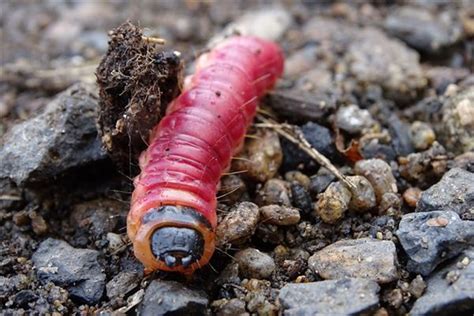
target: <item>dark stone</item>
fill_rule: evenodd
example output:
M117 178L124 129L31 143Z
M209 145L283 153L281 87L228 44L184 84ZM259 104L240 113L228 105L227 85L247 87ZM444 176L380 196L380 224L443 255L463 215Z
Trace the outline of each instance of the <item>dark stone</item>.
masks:
M335 280L295 284L286 284L280 291L279 296L279 300L282 306L284 315L358 315L362 313L369 313L378 307L379 300L378 293L380 289L377 283L374 281L363 279L342 279L340 280Z
M52 179L61 175L74 168L84 166L90 163L106 159L106 154L97 135L96 121L97 113L97 97L90 87L81 84L77 84L60 94L48 105L43 113L22 123L15 125L5 137L5 141L0 153L0 159L2 163L0 169L0 181L10 180L20 187L31 184L50 183Z
M330 130L325 127L312 122L309 122L301 127L301 131L306 139L315 149L332 161L338 158L337 152L334 143ZM283 163L282 167L284 171L293 170L297 170L299 165L301 164L310 169L316 167L316 162L296 145L281 137L281 141L283 152Z
M412 145L411 138L410 129L409 125L403 122L399 119L397 115L391 114L387 122L389 129L390 134L392 138L392 144L398 156L405 156L415 151Z
M31 290L21 290L15 295L14 302L15 306L23 308L28 308L28 304L36 300L37 299L37 295Z
M313 197L315 197L319 194L323 192L324 192L331 182L335 181L336 179L335 175L327 169L323 167L318 170L318 173L310 178L311 182L310 183L309 190Z
M457 213L462 217L472 217L474 212L474 173L458 168L453 168L445 174L439 182L422 193L416 209L417 212L424 212L436 210L440 210L453 211Z
M379 142L378 139L373 139L363 144L361 148L361 154L364 159L371 159L376 158L381 159L387 161L395 161L397 158L397 154L395 150L391 144L384 144Z
M97 261L98 253L96 250L74 248L64 241L49 238L42 242L32 257L37 272L37 276L42 285L51 282L67 289L72 299L80 303L95 304L100 300L103 295L105 284L105 275L102 268Z
M470 221L462 221L457 213L450 211L431 211L433 212L411 213L403 216L396 233L400 242L408 257L407 269L411 272L421 274L424 276L428 275L441 263L457 255L474 242L474 222Z
M413 315L472 315L474 312L474 248L471 247L449 263L445 268L434 273L427 281L427 288L425 293L415 303L409 314Z
M306 214L308 214L312 212L312 202L311 197L309 193L303 186L296 182L292 182L290 188L291 188L292 198L292 205L298 208Z
M119 273L106 284L106 291L107 295L110 299L121 296L123 297L127 295L131 291L139 285L141 277L139 273L131 271L125 271Z
M138 308L140 315L204 315L208 313L208 299L204 293L193 290L177 282L173 281L153 280L146 290L144 297Z

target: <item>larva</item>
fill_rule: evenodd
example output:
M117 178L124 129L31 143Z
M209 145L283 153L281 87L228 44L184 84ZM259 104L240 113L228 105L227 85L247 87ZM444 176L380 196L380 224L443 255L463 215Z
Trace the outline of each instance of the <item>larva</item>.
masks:
M207 263L213 254L215 246L216 210L216 192L220 177L229 167L232 156L241 148L246 131L255 116L258 99L267 89L271 88L282 73L284 60L281 49L274 43L250 36L237 36L226 40L198 59L195 73L184 91L169 105L166 115L152 131L148 149L141 154L139 162L141 174L134 179L135 188L127 221L127 232L133 244L135 256L142 262L148 271L161 270L190 274Z

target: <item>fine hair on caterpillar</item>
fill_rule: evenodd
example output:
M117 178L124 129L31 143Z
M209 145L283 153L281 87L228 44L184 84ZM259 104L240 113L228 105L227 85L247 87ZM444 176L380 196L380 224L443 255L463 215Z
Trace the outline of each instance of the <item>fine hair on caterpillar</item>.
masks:
M139 161L141 172L134 180L135 189L132 195L131 207L127 220L127 231L134 248L135 255L144 265L147 271L161 270L189 274L207 264L215 250L216 213L218 184L221 176L227 173L233 156L239 153L248 129L255 116L259 98L273 86L282 73L284 60L281 49L274 43L251 36L235 36L227 39L200 57L196 63L196 72L185 86L184 90L168 107L165 116L152 131L148 143L150 147L141 154Z

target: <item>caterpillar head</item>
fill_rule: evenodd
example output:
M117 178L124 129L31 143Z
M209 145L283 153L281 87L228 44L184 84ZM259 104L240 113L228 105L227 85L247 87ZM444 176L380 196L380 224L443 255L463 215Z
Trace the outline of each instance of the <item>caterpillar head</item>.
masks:
M142 217L141 224L134 242L134 250L137 257L145 266L149 270L158 270L178 272L186 274L190 274L197 269L205 265L209 260L213 253L215 245L214 237L215 235L210 224L207 219L194 209L189 207L169 205L151 209Z

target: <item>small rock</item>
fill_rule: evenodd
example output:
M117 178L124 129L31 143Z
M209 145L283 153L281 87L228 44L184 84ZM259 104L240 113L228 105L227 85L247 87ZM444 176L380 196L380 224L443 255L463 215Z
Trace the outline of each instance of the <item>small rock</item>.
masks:
M10 179L19 187L43 182L50 183L51 179L63 175L66 171L106 159L106 154L97 135L96 119L97 115L97 97L91 88L85 85L77 84L55 97L47 106L43 113L22 123L15 125L5 137L4 143L0 150L0 159L2 163L0 169L0 182Z
M32 212L30 212L29 216L31 220L31 226L34 233L39 236L44 235L48 230L48 226L46 222L42 216L33 210Z
M318 49L316 45L309 44L304 47L303 48L292 53L286 58L285 63L284 76L286 77L295 78L299 76L303 73L309 71L315 65L316 61L316 56Z
M470 221L462 221L457 213L450 211L430 211L432 212L412 213L403 216L396 234L404 250L408 257L407 269L411 272L420 274L424 276L428 275L441 263L457 255L474 242L474 222Z
M184 286L180 283L173 281L153 280L147 288L143 299L138 308L138 313L141 315L204 315L208 314L208 307L209 301L205 294L199 291L196 291Z
M114 252L121 248L121 247L125 245L125 243L121 236L118 234L109 232L108 234L107 232L106 238L108 242L108 248L110 252Z
M278 298L283 309L283 315L350 315L369 314L378 308L379 300L378 292L380 288L376 282L364 279L344 279L340 280L332 280L316 282L295 284L290 283L284 286L280 291Z
M288 171L290 172L286 172L284 177L286 181L290 182L291 183L296 182L300 185L306 190L308 190L310 186L311 181L309 177L303 173L299 171Z
M416 150L425 150L430 147L433 142L435 141L436 137L434 132L430 125L426 123L420 121L416 121L411 124L410 130L412 143Z
M352 134L356 134L361 132L365 129L369 128L375 124L375 122L371 115L369 111L364 109L360 109L357 105L351 105L339 108L336 114L335 122L336 126L345 131Z
M257 204L262 206L267 205L275 204L282 205L291 206L291 202L289 188L289 184L282 180L274 178L267 181L262 189L258 193L256 200Z
M389 292L385 295L385 299L388 303L391 306L396 309L399 309L401 306L403 302L403 293L401 289L397 288Z
M74 248L64 241L49 238L42 242L32 257L37 272L37 276L41 283L45 284L51 282L60 286L67 288L71 297L76 301L92 305L98 303L103 294L105 285L105 275L102 268L97 261L98 251L87 249L80 249Z
M262 216L264 222L276 225L282 226L293 225L297 224L300 220L300 214L298 209L290 207L277 205L270 205L260 208L260 212Z
M349 210L357 212L364 212L373 208L376 206L376 200L374 190L372 186L368 180L364 177L360 176L351 176L347 178L357 187L353 189L351 199L349 203Z
M259 217L259 210L258 206L250 202L243 202L233 207L217 226L216 233L217 243L220 245L224 245L228 243L239 244L251 237L254 233L258 223Z
M349 240L341 240L322 249L309 258L308 264L311 269L325 279L361 278L373 280L379 283L388 283L398 279L397 266L397 258L395 244L391 241L381 241L369 238Z
M108 298L111 299L118 297L123 297L127 295L131 291L139 285L140 281L140 275L136 272L129 271L121 272L112 278L106 285L106 293Z
M222 31L210 40L211 45L212 45L221 41L226 37L237 33L243 35L251 35L270 40L278 40L284 33L292 23L292 17L289 11L283 8L277 6L269 7L265 7L259 10L252 10L243 15L234 22L226 26L223 31Z
M454 92L452 95L448 93L442 100L443 104L441 111L442 115L441 123L434 125L436 133L440 141L446 148L448 150L456 154L460 154L465 152L474 150L474 87L471 85L470 87L463 90Z
M337 158L337 153L331 133L329 129L313 122L308 122L300 128L304 136L311 146L318 150L322 154L331 160ZM315 166L315 161L311 158L294 144L285 139L281 140L283 152L283 164L282 168L285 170L295 170L301 165L308 167Z
M399 160L400 166L399 170L401 175L406 179L413 181L417 181L421 184L429 183L438 178L443 174L444 174L447 167L446 150L436 140L429 149L425 151L416 153L412 153L405 157L400 157Z
M418 91L422 90L427 85L427 81L423 74L420 64L418 53L410 49L403 43L395 39L390 38L381 31L377 29L369 27L369 28L360 29L352 40L347 50L345 57L349 64L349 71L358 81L363 86L370 84L381 85L387 98L395 100L400 104L408 102L417 97Z
M309 193L303 186L296 182L292 182L290 187L291 187L292 204L297 208L307 214L311 213L312 209L313 210L311 197Z
M252 248L248 248L237 252L234 256L239 265L239 270L243 277L248 278L260 279L264 279L270 277L275 269L275 263L273 259L268 255L256 249Z
M413 208L415 208L419 199L420 199L422 191L419 188L415 187L409 187L403 194L403 198L407 205Z
M321 167L318 171L316 175L313 176L309 179L311 180L309 189L311 194L314 196L316 196L326 190L330 183L336 180L336 178L334 174L327 169L323 167Z
M221 305L219 305L215 312L217 316L236 316L234 315L245 316L250 315L246 310L246 306L245 302L239 299L235 298L232 299L228 300L227 300Z
M399 211L401 207L401 200L398 194L390 192L388 192L384 194L383 195L379 205L379 209L378 211L380 215L386 214L390 215L394 215L394 212Z
M447 47L451 46L461 39L462 35L462 27L456 17L447 10L441 10L439 14L435 14L424 8L419 8L412 6L404 6L400 8L392 11L391 10L385 22L385 29L391 34L399 38L408 44L421 52L434 54L439 52Z
M464 218L464 216L471 217L473 216L474 201L474 173L458 168L453 168L445 174L439 182L422 193L416 209L417 212L426 212L434 210L439 210L454 211Z
M417 275L410 283L408 290L415 298L418 298L422 296L426 288L426 284L422 277L423 276Z
M219 191L220 196L220 200L225 202L231 205L236 203L243 196L247 190L246 184L239 175L227 175L221 178Z
M343 217L348 208L351 198L351 193L342 183L338 181L330 184L324 193L320 194L319 199L315 205L315 211L318 216L326 223L333 224Z
M465 153L460 155L456 157L454 161L454 165L455 167L463 169L472 173L474 173L474 152L467 152Z
M362 160L358 161L355 165L354 170L357 175L361 175L365 177L371 183L374 190L377 202L378 203L380 202L384 193L388 192L397 193L398 189L397 188L396 181L392 173L391 167L384 161L380 159L370 159L368 160Z
M28 304L38 299L38 296L31 290L22 290L15 294L14 301L15 306L23 308L30 309L29 308Z
M245 145L244 150L239 156L238 158L233 160L233 170L245 172L245 176L249 177L258 182L264 182L274 177L278 170L282 162L282 150L280 144L279 138L277 133L269 129L259 129L255 138L250 139Z
M433 315L437 314L454 315L472 314L474 310L474 284L473 280L474 270L474 249L471 248L459 256L444 268L436 272L427 279L427 286L426 291L415 303L410 312L411 315ZM452 283L446 276L451 272L457 272L457 279ZM468 258L466 265L462 264L460 268L458 263L466 258Z

